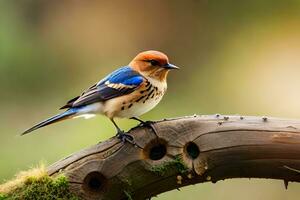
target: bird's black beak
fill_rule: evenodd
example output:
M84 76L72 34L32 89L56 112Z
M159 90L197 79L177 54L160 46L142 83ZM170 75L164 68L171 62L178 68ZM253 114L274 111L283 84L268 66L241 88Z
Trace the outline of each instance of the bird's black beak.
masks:
M172 64L168 63L163 66L165 69L173 70L171 69L178 69L180 68Z

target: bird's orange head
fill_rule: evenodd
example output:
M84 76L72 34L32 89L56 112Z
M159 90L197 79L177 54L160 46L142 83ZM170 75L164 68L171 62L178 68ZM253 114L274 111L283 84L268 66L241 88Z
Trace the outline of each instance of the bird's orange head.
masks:
M167 76L168 72L173 69L177 69L179 68L174 65L169 63L169 60L167 56L163 53L158 51L151 50L149 51L145 51L138 54L129 64L133 69L139 72L143 75L147 77L150 77L161 81L165 81Z

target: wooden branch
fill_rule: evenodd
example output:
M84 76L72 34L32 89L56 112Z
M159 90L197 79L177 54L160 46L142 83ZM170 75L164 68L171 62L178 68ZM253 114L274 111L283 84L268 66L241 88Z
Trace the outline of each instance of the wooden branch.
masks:
M184 186L209 181L214 183L220 180L231 178L261 178L282 179L286 185L290 181L300 182L300 121L261 117L224 116L216 115L214 116L194 116L160 121L153 124L154 130L148 127L135 127L129 132L134 136L137 146L127 143L123 144L118 139L113 138L72 155L54 164L48 168L48 172L52 177L62 171L69 178L71 191L84 199L145 199L163 192Z

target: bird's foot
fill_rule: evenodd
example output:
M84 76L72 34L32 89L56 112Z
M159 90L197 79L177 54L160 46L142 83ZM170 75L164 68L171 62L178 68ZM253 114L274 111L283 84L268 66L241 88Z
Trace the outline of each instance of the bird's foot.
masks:
M139 126L143 127L147 127L151 129L152 129L152 130L156 136L157 134L157 132L155 126L154 127L155 122L153 121L145 121L138 119L139 123L140 122Z
M129 134L124 132L125 131L118 131L117 135L116 133L117 138L121 140L123 143L127 142L131 144L135 145L134 138L133 136Z
M157 136L157 132L155 127L154 124L156 122L152 121L144 121L136 117L131 117L133 118L129 118L140 122L139 126L142 127L147 127L151 128L155 135Z
M158 137L158 136L155 126L154 127L155 122L153 121L146 121L140 124L145 127L149 127L157 137Z
M143 126L153 128L153 124L156 122L152 121L140 121L140 125L138 126Z
M144 121L136 117L131 117L133 118L129 118L135 120L139 122L140 122L139 126L144 126L148 127L153 128L152 125L155 123L152 121Z

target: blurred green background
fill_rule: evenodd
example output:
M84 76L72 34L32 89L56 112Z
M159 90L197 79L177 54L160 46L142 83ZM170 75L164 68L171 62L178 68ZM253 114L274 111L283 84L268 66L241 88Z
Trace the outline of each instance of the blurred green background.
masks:
M275 116L300 119L300 1L264 0L241 1L232 0L148 1L103 1L23 0L0 0L0 78L1 104L0 121L0 182L7 180L20 170L24 170L43 161L50 164L72 153L110 137L115 133L114 126L104 117L97 117L90 120L77 119L71 120L41 129L30 135L19 137L20 133L34 124L58 112L57 108L119 66L127 64L138 52L151 49L160 50L168 54L172 63L180 66L181 70L170 74L168 93L156 109L141 118L149 120L195 114L212 114L216 113ZM162 200L175 199L190 199L231 200L235 199L278 200L298 200L300 195L300 184L291 183L288 190L284 189L283 181L236 179L223 181L216 184L207 183L189 187L159 195L156 199ZM122 128L128 129L137 123L128 120L118 120Z

